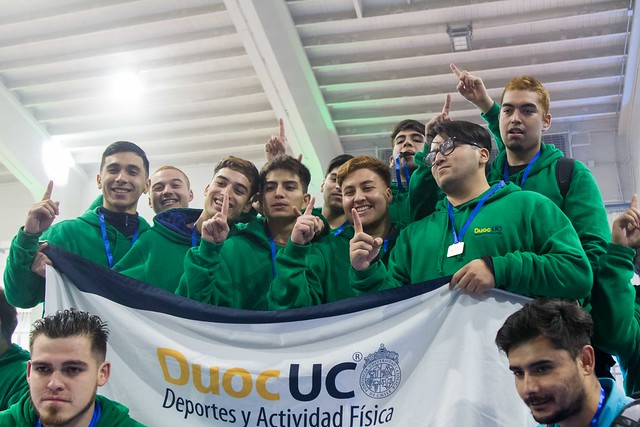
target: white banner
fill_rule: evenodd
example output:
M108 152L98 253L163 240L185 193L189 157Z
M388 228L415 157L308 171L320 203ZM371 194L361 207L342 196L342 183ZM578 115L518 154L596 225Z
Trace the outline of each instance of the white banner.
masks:
M495 290L478 297L464 295L439 284L412 285L404 288L317 307L276 312L254 312L209 306L178 297L76 259L66 263L55 253L56 270L47 269L46 312L73 307L89 311L107 321L111 332L107 357L112 363L112 377L99 393L125 404L137 420L149 426L333 427L406 426L521 426L534 424L528 409L518 397L506 357L500 353L492 340L505 319L529 299Z

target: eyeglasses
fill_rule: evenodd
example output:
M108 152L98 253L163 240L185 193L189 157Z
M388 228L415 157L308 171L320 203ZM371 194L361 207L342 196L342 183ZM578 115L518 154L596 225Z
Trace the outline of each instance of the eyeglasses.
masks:
M455 137L451 137L443 142L436 150L431 151L426 155L424 159L425 163L428 167L432 167L435 162L436 157L439 152L444 156L450 155L454 150L457 144L462 144L471 145L480 148L484 148L475 142L471 142L459 140Z

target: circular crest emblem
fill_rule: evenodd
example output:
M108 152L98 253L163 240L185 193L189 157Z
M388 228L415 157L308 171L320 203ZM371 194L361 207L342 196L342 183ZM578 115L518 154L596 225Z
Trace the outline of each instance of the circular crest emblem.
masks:
M377 352L369 354L364 360L364 367L360 377L360 384L361 388L365 394L373 398L379 399L387 397L394 393L400 384L401 380L401 372L399 364L399 357L397 352L388 351L382 343Z

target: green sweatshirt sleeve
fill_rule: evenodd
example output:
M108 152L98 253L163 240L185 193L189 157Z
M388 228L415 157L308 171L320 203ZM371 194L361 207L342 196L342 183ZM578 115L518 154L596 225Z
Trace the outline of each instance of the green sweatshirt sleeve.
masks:
M583 299L590 293L593 278L591 269L576 232L568 219L551 200L542 197L533 206L526 221L530 223L533 247L532 251L516 251L500 256L492 257L495 275L496 287L512 292L533 297L552 297L572 299Z
M38 245L40 235L25 233L21 227L17 234L12 241L6 263L4 274L4 284L7 301L13 306L23 308L30 308L35 306L44 300L45 286L45 279L32 272L31 268Z
M499 121L500 105L495 101L493 105L486 114L481 114L481 117L487 122L489 130L493 136L496 142L498 152L501 152L505 150L505 147L501 137L499 125Z
M635 255L634 249L612 243L608 245L606 253L600 258L600 267L595 280L591 298L592 309L591 313L594 323L593 339L595 344L606 351L620 356L622 366L627 365L630 359L636 354L636 358L640 356L640 322L638 308L636 304L636 291L630 281L634 273L633 259Z
M586 166L580 162L575 162L570 187L565 197L562 209L573 225L579 237L595 276L599 265L599 259L605 252L608 244L611 240L611 233L603 200L597 184L593 176Z
M379 291L391 288L390 284L386 282L386 268L383 262L379 259L371 264L367 269L360 271L356 270L351 266L349 274L351 285L357 295L361 295Z
M322 284L322 278L317 275L325 272L327 267L323 257L319 255L317 251L312 244L298 245L289 240L286 246L277 253L275 266L277 274L271 284L267 297L269 310L278 310L290 308L307 307L322 304L324 300Z
M435 211L437 203L444 195L440 190L431 172L431 168L426 165L424 159L430 149L429 144L425 144L423 152L416 153L414 160L418 167L412 175L409 186L409 204L412 220L415 221L426 217Z
M184 260L184 273L176 290L176 294L201 302L215 305L219 305L219 296L214 285L214 278L222 267L221 249L223 244L212 243L204 239L201 239L200 245L189 249Z

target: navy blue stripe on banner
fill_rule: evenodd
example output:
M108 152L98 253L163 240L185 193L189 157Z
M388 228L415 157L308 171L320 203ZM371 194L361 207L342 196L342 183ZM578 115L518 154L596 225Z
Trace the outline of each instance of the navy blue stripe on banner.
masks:
M80 291L101 296L121 305L136 309L152 311L192 320L242 324L280 323L336 316L366 310L411 298L418 295L430 292L446 284L451 280L451 276L441 278L417 284L346 299L331 303L305 308L271 311L253 311L214 306L194 301L128 277L50 244L43 252L51 259L56 269L74 283Z

